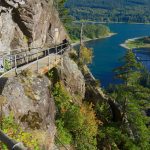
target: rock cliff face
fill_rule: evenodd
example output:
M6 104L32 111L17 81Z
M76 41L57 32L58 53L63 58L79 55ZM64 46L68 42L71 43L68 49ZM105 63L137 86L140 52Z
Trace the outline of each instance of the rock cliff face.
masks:
M66 33L64 28L60 21L59 17L57 12L53 6L53 0L1 0L0 3L0 52L5 52L9 53L11 50L16 49L32 47L47 47L52 46L55 42L57 43L61 43L64 38L66 37Z
M61 67L59 67L60 73L61 71L60 76L61 79L67 87L70 93L76 98L77 95L81 97L81 99L84 99L85 95L85 82L83 74L82 74L77 65L74 61L70 59L68 55L67 54L63 56L63 59Z
M5 116L9 116L10 112L13 112L15 119L18 123L22 125L23 129L30 130L31 133L40 132L40 135L42 135L42 139L40 139L42 148L45 148L45 150L52 150L56 146L54 141L56 133L55 120L55 112L56 114L55 103L53 97L51 93L53 87L53 83L46 76L33 73L28 70L24 71L16 77L0 79L0 102L5 100L5 102L2 109ZM81 100L84 99L85 93L85 82L84 77L78 67L76 63L70 59L68 55L64 55L62 60L63 60L61 64L57 66L58 72L58 76L60 77L60 81L64 83L66 90L71 93L73 102L80 104Z
M16 120L20 125L21 122L22 127L26 130L30 130L30 132L37 132L41 134L42 135L39 140L40 142L41 140L41 146L47 150L51 150L54 144L54 136L56 132L55 123L55 104L49 89L51 87L51 83L48 78L32 74L29 74L26 73L22 74L17 77L10 78L5 81L4 83L2 79L1 78L0 82L1 87L2 93L1 92L0 102L2 98L6 100L3 106L3 115L4 113L7 117L12 111L14 115Z
M40 47L50 47L61 42L68 36L59 18L58 13L53 6L53 0L0 0L0 55L5 53L9 54L17 49L21 50L28 49L31 47L37 48ZM56 112L54 99L51 93L51 89L53 85L51 81L47 77L25 71L20 74L16 77L9 78L5 79L0 79L0 102L6 101L3 104L2 111L4 116L9 116L12 111L15 117L15 121L21 125L25 131L29 131L34 134L37 132L41 135L40 141L41 149L49 150L53 150L55 147L55 142L54 141L56 133L55 118L55 112ZM67 90L71 93L74 98L73 100L76 101L79 99L83 99L85 94L85 83L84 78L77 65L66 55L64 55L61 65L57 67L60 72L59 73L60 80L65 84Z

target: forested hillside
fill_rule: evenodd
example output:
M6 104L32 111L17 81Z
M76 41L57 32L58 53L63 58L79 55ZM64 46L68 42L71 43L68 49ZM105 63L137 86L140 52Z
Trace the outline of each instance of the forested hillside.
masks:
M85 40L99 38L105 37L111 35L111 33L109 27L105 26L106 25L96 24L97 25L93 24L85 24L83 28L83 32L84 34L83 39ZM74 23L67 25L66 28L70 37L73 41L79 41L80 39L81 25L79 24L75 24Z
M75 17L78 20L82 19L89 20L102 21L106 22L104 21L110 22L108 21L119 22L143 22L145 23L150 22L150 8L149 10L150 5L150 1L148 0L106 0L81 0L68 0L66 4L66 7L70 9L70 11L71 15Z
M73 21L74 19L70 15L68 9L64 7L65 3L68 0L55 0L54 2L55 6L57 9L59 13L59 16L61 20L64 25L69 36L72 41L73 42L78 41L80 40L81 24L77 23L74 23ZM109 36L111 35L111 31L110 31L109 27L108 27L104 25L99 24L95 24L87 23L89 24L84 24L83 31L84 32L83 39L86 40L98 38L103 38L107 36Z

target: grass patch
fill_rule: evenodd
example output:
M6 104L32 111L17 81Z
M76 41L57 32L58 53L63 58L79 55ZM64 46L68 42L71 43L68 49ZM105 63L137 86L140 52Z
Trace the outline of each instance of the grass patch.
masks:
M71 102L72 97L71 97L70 93L66 90L64 85L62 83L58 82L55 86L53 90L53 95L57 108L56 121L57 131L57 135L62 144L68 145L67 144L75 146L77 150L85 150L89 149L96 150L96 145L97 145L96 141L96 137L98 128L99 121L96 119L96 115L94 109L93 111L92 105L85 103L83 103L80 105L75 104ZM56 141L57 143L57 138Z
M137 40L133 41L129 41L126 43L127 47L129 47L131 49L135 48L139 48L144 47L145 44L141 41L140 40Z
M32 133L24 131L20 126L20 125L16 123L14 117L13 113L9 113L11 114L7 117L4 117L3 120L3 132L7 134L7 135L13 139L15 139L17 141L23 142L25 146L29 148L29 149L40 150L40 148L38 142L38 136L36 136L36 137L32 135ZM4 150L8 150L7 146L1 143L0 144L0 149Z

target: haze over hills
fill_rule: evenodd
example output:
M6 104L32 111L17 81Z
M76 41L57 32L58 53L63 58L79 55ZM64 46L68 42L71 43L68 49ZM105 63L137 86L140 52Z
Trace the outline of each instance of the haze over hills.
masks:
M71 15L75 17L78 20L82 19L89 20L102 21L125 22L134 22L145 23L150 22L150 0L106 0L68 0L66 4L66 7L70 9L70 11Z

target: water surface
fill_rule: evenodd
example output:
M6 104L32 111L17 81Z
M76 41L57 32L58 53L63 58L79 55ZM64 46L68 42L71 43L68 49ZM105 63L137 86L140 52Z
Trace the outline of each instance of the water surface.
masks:
M122 48L120 45L120 44L125 42L124 41L130 38L133 38L143 36L149 36L150 34L150 25L138 24L109 24L108 26L110 27L111 31L117 33L117 34L109 38L96 40L95 41L91 41L87 43L87 46L93 48L94 52L94 57L93 62L90 66L90 68L92 72L95 77L96 78L100 80L103 87L107 87L108 85L112 83L113 84L120 83L120 81L115 79L114 78L114 74L113 69L121 65L121 62L118 60L124 56L126 49ZM148 54L147 52L146 57ZM149 55L150 57L150 52Z

